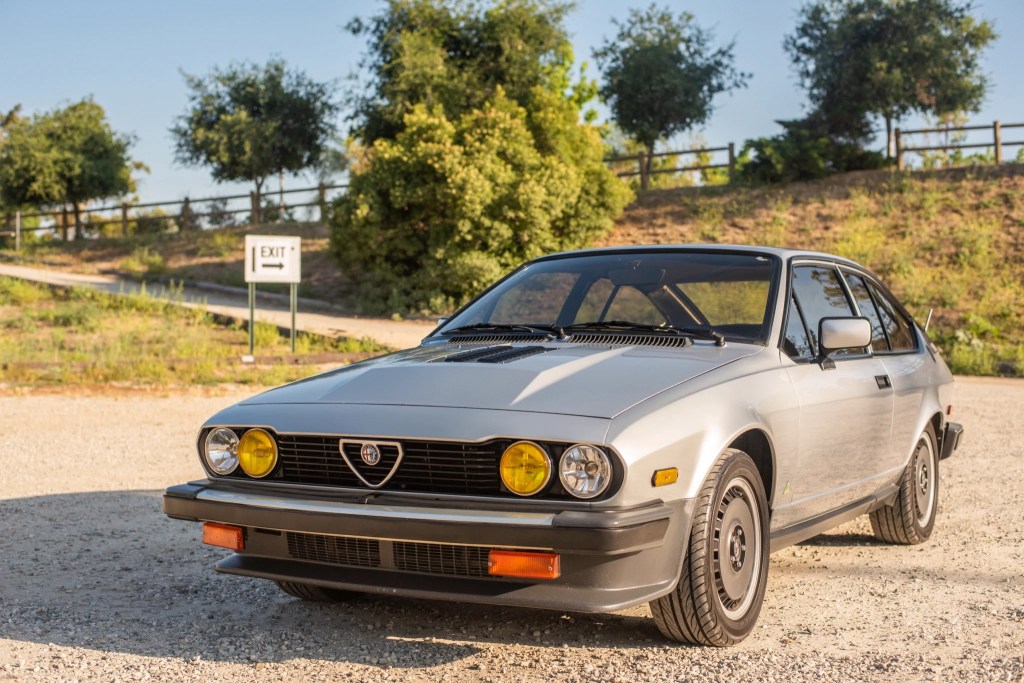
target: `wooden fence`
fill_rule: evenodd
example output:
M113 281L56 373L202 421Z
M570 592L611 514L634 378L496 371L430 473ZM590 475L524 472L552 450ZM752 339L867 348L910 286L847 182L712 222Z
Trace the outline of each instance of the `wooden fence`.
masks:
M994 163L999 164L1003 162L1003 149L1007 147L1015 147L1024 146L1024 140L1010 141L1003 140L1003 131L1009 129L1024 128L1024 123L1016 123L1004 124L997 120L990 125L977 125L943 128L936 128L907 130L895 129L894 139L897 170L904 170L905 164L904 156L908 153L915 153L969 149L983 149L992 148L994 152ZM943 134L965 134L977 131L992 131L992 142L971 142L955 141L934 145L906 146L906 136L923 135L936 133Z
M728 169L728 176L731 181L735 171L736 160L734 143L730 142L727 146L664 152L651 154L643 153L628 156L610 157L604 160L616 173L620 177L630 177L641 176L641 189L647 189L649 185L649 179L651 175L657 174L718 169ZM689 155L699 156L711 154L727 152L727 162L719 163L677 166L669 168L653 168L653 159ZM636 170L618 170L619 165L636 163Z
M275 190L259 194L255 192L171 201L111 205L79 208L77 215L67 207L53 212L14 213L4 217L5 230L0 235L14 236L19 248L22 232L47 230L59 232L66 241L70 229L74 228L76 238L89 230L99 231L111 227L106 232L124 237L146 225L148 230L164 232L175 227L180 232L235 224L234 216L245 214L243 222L256 224L284 218L288 213L298 209L316 208L321 215L327 202L329 192L346 188L345 184L320 184L314 187ZM292 202L285 201L284 196L304 193L308 196ZM275 197L279 199L278 204L266 204ZM240 200L246 200L242 206L237 207Z

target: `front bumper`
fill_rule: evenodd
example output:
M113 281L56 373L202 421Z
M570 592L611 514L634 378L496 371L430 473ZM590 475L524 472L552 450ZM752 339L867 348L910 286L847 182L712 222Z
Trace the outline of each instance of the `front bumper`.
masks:
M506 504L467 506L467 502L407 499L379 494L330 492L330 497L312 492L257 491L217 486L208 480L167 488L164 497L164 512L173 518L229 524L245 528L245 549L219 562L216 567L221 572L366 592L594 612L613 611L653 599L670 591L676 582L693 508L693 500L654 504L622 510L569 510L521 508ZM409 571L396 564L396 549L411 547L429 556L457 553L464 548L543 550L561 555L561 577L550 581L528 581L495 577L455 575L459 571L425 566L426 571ZM295 553L295 537L322 544L370 541L373 545L372 566L366 566L366 558L318 557L316 561Z

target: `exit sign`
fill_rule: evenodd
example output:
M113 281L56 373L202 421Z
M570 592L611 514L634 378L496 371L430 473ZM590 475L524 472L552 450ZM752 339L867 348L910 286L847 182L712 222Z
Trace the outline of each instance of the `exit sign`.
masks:
M301 237L293 236L245 235L245 281L249 283L299 283L301 279Z

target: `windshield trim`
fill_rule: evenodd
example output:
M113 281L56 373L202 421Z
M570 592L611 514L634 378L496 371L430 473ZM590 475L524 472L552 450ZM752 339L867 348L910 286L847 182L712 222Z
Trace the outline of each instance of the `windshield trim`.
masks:
M725 339L730 342L769 346L777 315L777 300L784 263L783 258L775 252L754 248L679 247L663 246L649 246L647 247L626 247L591 249L556 253L540 257L524 263L513 269L461 306L430 332L425 339L438 340L446 340L451 338L441 333L461 314L508 280L528 267L541 263L567 259L638 254L711 254L717 255L761 257L768 259L772 268L767 296L764 320L759 337L738 337L726 334Z

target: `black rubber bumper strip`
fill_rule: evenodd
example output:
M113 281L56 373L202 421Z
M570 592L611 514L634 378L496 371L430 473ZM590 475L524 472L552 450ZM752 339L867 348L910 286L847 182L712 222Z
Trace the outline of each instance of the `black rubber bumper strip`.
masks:
M621 554L661 546L673 514L684 514L693 504L688 500L673 505L659 504L636 509L609 511L563 511L550 513L550 520L517 525L514 512L498 523L444 519L443 509L424 506L408 516L382 515L390 507L355 501L344 505L344 509L329 510L319 501L295 498L295 507L288 507L286 498L274 497L274 506L261 505L261 496L253 495L248 503L204 498L203 493L214 490L194 483L167 488L163 500L164 511L169 517L193 521L211 521L245 527L335 535L426 542L548 549L558 552L588 554ZM313 509L303 509L303 502L310 502ZM491 512L484 515L493 518L503 514Z
M939 457L940 460L948 458L952 455L959 446L964 432L962 425L957 423L949 422L945 427L941 450Z

